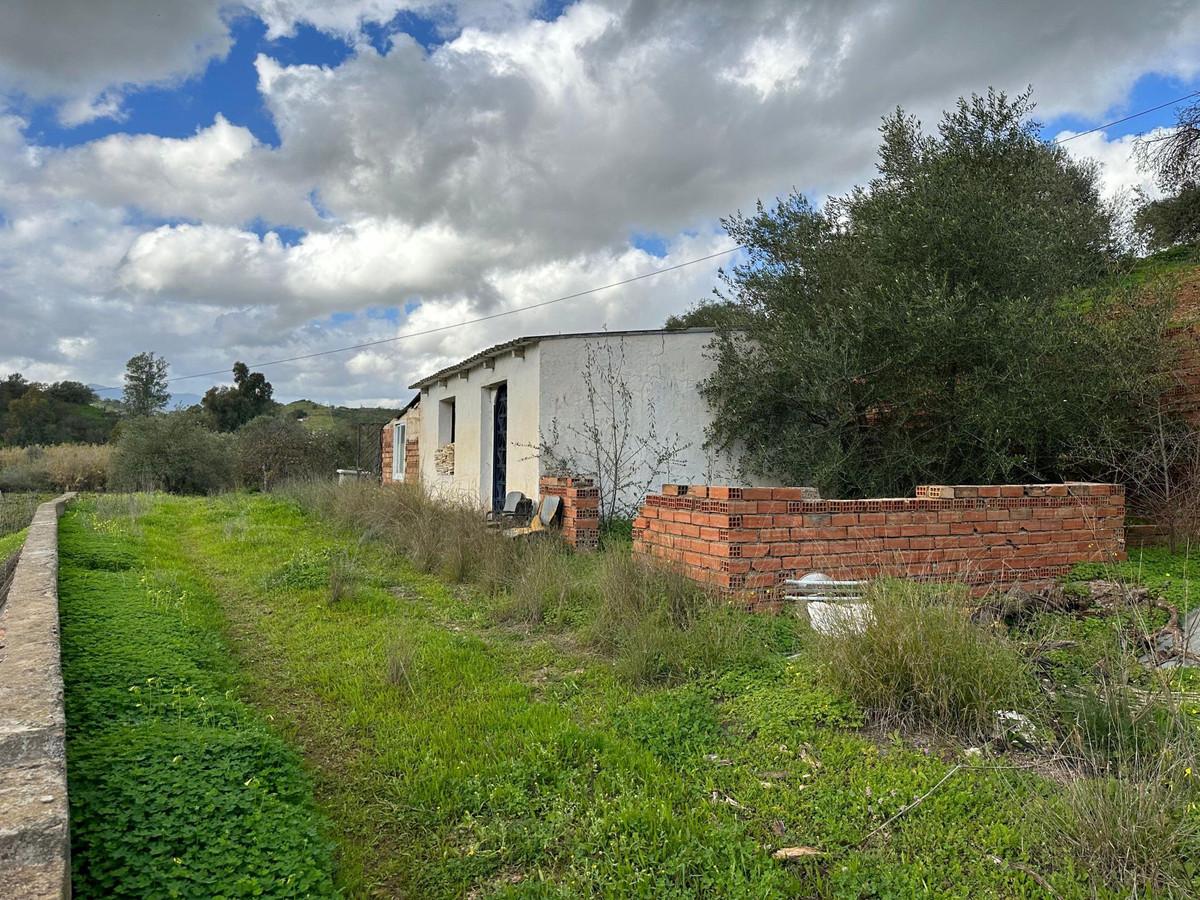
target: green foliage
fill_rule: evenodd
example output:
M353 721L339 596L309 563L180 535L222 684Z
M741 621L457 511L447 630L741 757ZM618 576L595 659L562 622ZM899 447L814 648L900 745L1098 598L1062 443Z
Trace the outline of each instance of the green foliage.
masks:
M1145 415L1145 399L1156 393L1165 356L1166 299L1134 298L1119 290L1100 291L1086 312L1070 297L1114 274L1120 254L1113 217L1100 195L1096 168L1039 139L1029 97L991 92L960 101L931 135L900 111L884 120L877 178L816 210L800 195L725 221L727 231L749 257L727 274L722 299L742 309L740 322L720 326L716 372L702 387L715 412L710 439L715 445L744 447L748 474L776 476L791 484L815 484L833 497L907 493L916 482L999 482L1058 478L1064 471L1063 453L1097 430L1120 432Z
M634 558L628 551L610 550L600 554L595 584L599 604L587 635L594 647L615 657L619 673L635 683L673 682L730 667L751 667L763 663L772 652L788 648L791 635L774 627L781 623L755 619L723 603L710 593L675 571Z
M220 634L223 624L202 582L161 565L159 553L170 552L174 539L166 530L150 544L138 543L116 523L100 520L86 503L72 510L61 524L60 612L68 729L68 775L70 783L73 890L77 896L163 897L266 896L334 896L330 848L322 835L299 759L238 697L238 681Z
M127 413L133 417L149 416L162 411L166 406L170 398L170 393L166 383L169 366L166 360L151 351L137 354L127 361L124 378L123 401Z
M223 432L232 432L254 419L273 411L278 405L272 400L273 388L262 373L251 373L246 365L239 361L233 367L234 386L215 386L206 392L202 400L202 405L217 430Z
M9 445L24 446L72 442L94 443L107 441L117 421L116 414L100 407L95 393L85 385L70 381L47 384L31 383L15 372L0 383L0 437Z
M909 582L883 581L873 584L867 595L871 615L861 629L852 617L843 617L818 642L822 671L828 683L886 722L912 724L970 737L990 736L995 727L996 710L1027 708L1036 692L1029 665L1003 637L971 622L962 598Z
M175 493L212 493L234 486L234 474L231 448L229 439L210 430L200 415L193 411L178 411L162 415L132 419L123 424L113 457L111 478L116 488L130 490L163 490Z
M1200 185L1193 184L1182 189L1175 195L1143 203L1136 212L1134 224L1138 231L1142 233L1150 249L1157 250L1183 245L1195 247L1200 241Z
M736 303L725 301L700 303L683 313L669 316L663 326L668 330L682 330L690 328L714 328L718 327L735 328L740 325L745 314L743 309Z
M236 431L235 441L239 480L246 487L268 489L287 479L329 477L337 467L339 461L352 459L345 433L313 430L286 415L263 415L253 419Z

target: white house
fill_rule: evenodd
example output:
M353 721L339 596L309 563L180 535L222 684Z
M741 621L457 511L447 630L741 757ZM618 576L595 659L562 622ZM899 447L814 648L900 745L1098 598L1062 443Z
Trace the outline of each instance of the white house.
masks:
M732 469L727 458L715 458L702 447L712 412L697 388L716 368L706 349L713 338L713 329L693 328L684 330L621 331L529 336L498 344L418 381L410 387L419 391L420 416L416 423L399 421L391 427L404 429L409 442L417 437L420 481L435 494L452 495L485 505L498 505L507 491L518 490L536 499L540 476L568 462L576 473L595 475L589 462L595 429L608 450L623 441L617 454L630 460L629 491L656 490L665 482L697 482L731 478ZM628 496L622 502L638 502L641 496Z

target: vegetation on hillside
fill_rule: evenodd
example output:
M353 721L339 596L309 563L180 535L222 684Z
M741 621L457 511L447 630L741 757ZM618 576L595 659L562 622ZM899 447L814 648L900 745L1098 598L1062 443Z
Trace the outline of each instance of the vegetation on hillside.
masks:
M77 382L65 381L48 384L29 382L19 373L12 373L0 382L0 445L22 446L64 443L102 443L107 441L118 421L117 413L102 405L92 388Z

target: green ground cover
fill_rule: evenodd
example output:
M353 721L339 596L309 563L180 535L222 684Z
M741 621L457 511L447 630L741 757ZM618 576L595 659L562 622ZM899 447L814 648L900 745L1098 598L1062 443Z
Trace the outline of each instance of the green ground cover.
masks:
M147 716L157 728L251 731L268 743L275 740L257 715L224 711L226 685L241 684L248 701L302 752L337 849L337 886L349 896L939 896L960 897L1125 896L1129 891L1099 882L1054 844L1044 813L1061 789L1022 757L965 754L961 745L863 728L864 713L818 678L810 634L790 620L775 620L762 635L766 653L727 666L718 659L646 684L581 637L597 612L579 598L538 625L510 624L502 600L422 574L377 545L320 521L285 499L234 494L213 499L151 498L133 507L73 510L63 524L71 554L63 582L78 599L64 608L70 719L84 732L116 730L131 741ZM96 809L124 809L130 778L98 763L103 753L144 758L118 739L73 738L73 775L96 780L80 801L80 876L130 862L98 863L89 830ZM83 638L135 625L148 633L149 668L127 665L128 640ZM819 852L792 864L771 857L781 847L809 847ZM144 689L145 671L168 673L180 665L185 672ZM204 682L202 707L176 687ZM306 845L314 874L321 869L316 836ZM296 833L313 834L311 820L298 813ZM605 561L580 558L579 578ZM92 670L108 666L121 674L100 682ZM176 851L163 848L156 858L164 867ZM137 835L120 846L136 854ZM261 843L252 858L270 859Z
M103 498L104 513L93 500L75 503L60 526L60 609L67 720L67 745L74 894L80 897L166 897L333 896L331 844L322 832L299 756L239 696L242 680L221 636L225 626L221 608L206 583L181 559L168 522L151 518L143 529L120 498ZM120 505L125 516L111 514Z
M0 561L5 560L20 549L24 541L27 530L26 528L0 536Z

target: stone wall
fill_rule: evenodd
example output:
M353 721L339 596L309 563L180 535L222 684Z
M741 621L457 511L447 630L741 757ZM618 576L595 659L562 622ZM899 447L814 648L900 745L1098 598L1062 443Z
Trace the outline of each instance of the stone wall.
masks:
M58 564L57 521L71 493L37 508L13 575L7 599L0 610L0 897L55 898L70 896L68 810L64 736L65 720L60 660L57 579Z
M648 496L634 524L634 552L676 564L690 577L752 604L778 600L782 581L820 570L837 579L862 579L885 575L969 583L977 592L1014 583L1037 583L1062 575L1079 562L1124 559L1124 491L1120 485L1071 483L1043 485L929 485L918 487L914 498L822 500L812 488L786 488L665 485L662 493Z

